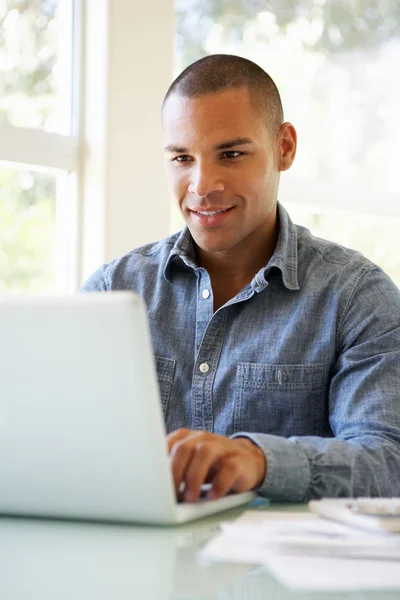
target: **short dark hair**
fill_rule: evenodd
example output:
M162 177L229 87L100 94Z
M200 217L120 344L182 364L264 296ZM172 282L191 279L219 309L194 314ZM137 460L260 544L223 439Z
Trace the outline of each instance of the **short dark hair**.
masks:
M190 65L173 81L166 94L163 103L163 107L168 99L174 93L184 97L193 98L234 88L247 87L251 97L256 107L265 114L266 123L273 135L278 131L283 122L284 117L280 94L272 78L257 64L240 56L223 54L215 54L200 59Z

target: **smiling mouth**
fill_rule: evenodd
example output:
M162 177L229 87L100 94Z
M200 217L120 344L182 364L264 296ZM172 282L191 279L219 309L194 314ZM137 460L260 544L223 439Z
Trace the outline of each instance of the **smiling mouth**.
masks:
M192 210L193 213L204 216L213 216L219 214L221 214L230 210L233 207L229 207L231 208L217 210L213 211L198 211Z
M222 209L213 208L215 210L196 210L190 209L191 218L191 222L194 223L203 228L217 228L224 225L227 220L228 222L230 218L229 216L235 208L234 206Z

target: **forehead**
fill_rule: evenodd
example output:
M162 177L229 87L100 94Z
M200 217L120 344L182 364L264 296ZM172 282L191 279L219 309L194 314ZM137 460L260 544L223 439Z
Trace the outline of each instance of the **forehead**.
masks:
M256 137L263 134L266 129L263 117L260 110L255 107L247 88L236 88L216 93L208 94L194 98L189 98L173 93L167 100L163 108L162 121L164 136L167 143L183 143L187 145L199 140L212 142L217 141L222 137Z

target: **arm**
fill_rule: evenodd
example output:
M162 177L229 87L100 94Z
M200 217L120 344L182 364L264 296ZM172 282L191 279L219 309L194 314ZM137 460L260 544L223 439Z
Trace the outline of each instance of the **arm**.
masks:
M385 496L400 495L400 292L378 267L372 267L359 281L347 303L340 321L337 338L337 359L329 393L329 416L334 438L304 437L285 438L262 434L238 433L231 437L245 436L258 445L264 452L268 465L265 479L258 492L272 499L294 501L303 501L324 496Z
M81 292L98 291L110 291L110 284L108 275L107 270L107 265L103 265L88 278L82 286L79 291Z

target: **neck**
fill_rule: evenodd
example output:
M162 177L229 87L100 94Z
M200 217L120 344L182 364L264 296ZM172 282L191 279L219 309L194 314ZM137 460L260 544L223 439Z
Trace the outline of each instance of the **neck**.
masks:
M260 234L244 240L236 247L220 252L211 252L204 250L197 246L196 247L197 260L199 265L207 270L210 275L211 279L236 281L245 285L251 281L254 276L262 267L266 265L272 256L275 250L278 236L279 228L278 218L276 218L267 232L264 227Z

